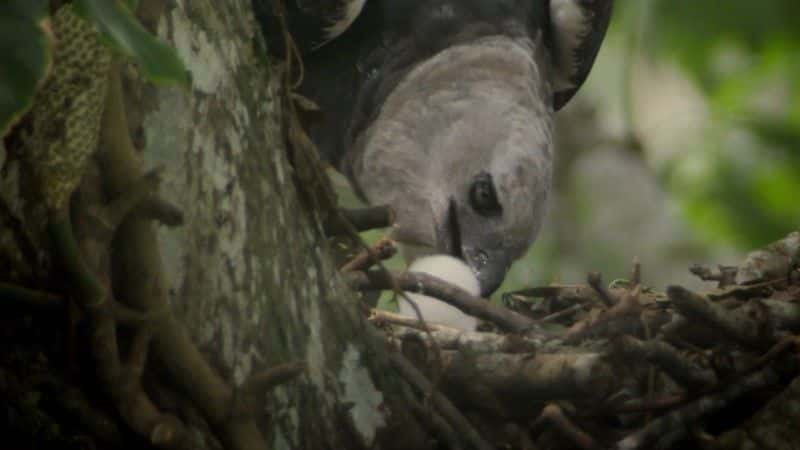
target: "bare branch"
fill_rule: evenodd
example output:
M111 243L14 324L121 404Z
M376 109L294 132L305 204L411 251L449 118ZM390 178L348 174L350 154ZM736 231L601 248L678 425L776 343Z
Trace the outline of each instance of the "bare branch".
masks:
M394 274L374 271L347 274L351 287L358 290L388 290L396 287L402 290L422 294L440 299L469 315L493 322L501 328L509 331L522 332L536 325L532 319L504 308L496 306L483 299L471 295L462 289L433 276L422 273L403 272Z

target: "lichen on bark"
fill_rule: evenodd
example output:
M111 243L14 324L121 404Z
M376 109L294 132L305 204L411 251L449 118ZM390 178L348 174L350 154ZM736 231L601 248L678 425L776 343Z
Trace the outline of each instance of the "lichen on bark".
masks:
M185 226L175 229L159 228L158 235L172 307L187 326L192 337L223 377L236 386L254 372L281 363L300 360L308 363L307 377L277 390L262 402L271 415L268 441L291 448L313 448L335 442L348 447L369 445L384 425L380 380L370 381L376 387L371 395L355 395L352 387L372 378L380 359L370 358L373 342L349 292L339 278L328 253L317 214L299 197L281 128L280 68L265 60L248 2L228 0L223 2L179 1L162 15L157 28L158 34L174 45L193 77L192 91L142 88L134 77L127 81L129 117L139 118L145 135L142 156L145 166L164 166L161 196L183 208ZM341 431L342 422L349 424L350 431ZM348 401L356 405L349 409L341 406Z

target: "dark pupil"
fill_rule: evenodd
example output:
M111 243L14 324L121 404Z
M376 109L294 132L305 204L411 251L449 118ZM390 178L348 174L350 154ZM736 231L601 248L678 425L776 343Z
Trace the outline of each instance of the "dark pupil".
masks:
M501 213L501 207L498 202L490 175L484 173L479 175L473 184L471 195L471 202L473 207L479 214L486 215L492 215Z
M484 181L479 181L476 187L476 199L479 204L483 205L487 205L491 203L493 196L491 190L491 185Z

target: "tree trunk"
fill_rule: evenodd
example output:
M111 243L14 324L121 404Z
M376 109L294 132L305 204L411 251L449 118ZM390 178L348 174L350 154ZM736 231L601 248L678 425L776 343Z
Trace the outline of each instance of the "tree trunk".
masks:
M718 289L704 296L673 285L664 296L640 285L641 269L637 264L629 282L606 287L600 274L589 274L586 285L551 285L517 293L537 300L502 309L425 274L356 273L348 281L364 290L397 288L441 298L512 333L467 333L414 323L409 330L387 332L388 344L362 316L360 303L337 271L322 225L333 205L302 133L282 68L268 60L248 0L141 0L141 22L177 49L193 78L191 89L157 88L142 79L133 65L115 61L101 85L107 100L93 123L101 123L96 154L85 168L69 212L42 201L42 183L31 148L49 135L56 144L67 137L62 115L49 120L24 121L3 142L8 154L0 154L0 299L10 314L0 314L0 336L13 344L0 352L0 425L18 426L8 446L45 448L87 448L76 436L90 434L96 447L193 449L448 448L647 448L709 438L683 425L712 417L753 392L762 396L751 401L764 411L747 424L747 444L774 423L772 412L794 402L797 351L798 313L797 304L800 235L794 234L751 257L742 267L694 267L700 279L718 281ZM736 449L737 434L727 434L720 443ZM64 158L55 144L38 153ZM402 341L403 356L385 348ZM68 166L47 163L51 173ZM66 110L76 105L59 98Z
M249 0L144 0L139 7L143 23L176 48L192 75L192 89L158 88L142 80L133 65L123 66L122 81L129 132L138 153L131 166L98 150L101 171L110 181L107 185L112 194L122 193L135 172L162 167L160 197L180 207L185 221L181 228L156 227L141 219L126 219L117 234L134 238L116 238L113 244L113 282L115 299L130 305L134 298L167 297L179 328L184 328L213 370L209 375L193 373L175 362L177 347L165 342L183 331L155 332L147 370L158 368L175 390L189 397L204 396L193 377L214 379L214 372L233 394L253 374L283 363L306 362L306 372L293 381L248 401L256 406L258 427L268 448L351 448L380 447L381 433L404 422L405 413L396 404L393 377L372 333L357 310L358 303L335 271L322 230L319 213L303 201L296 188L296 167L291 166L282 125L283 115L280 71L272 61L267 62ZM23 162L10 156L2 173L2 194L6 210L2 212L3 265L15 268L8 281L52 280L49 246L44 230L45 216L25 189L31 182ZM19 236L30 236L31 248L25 248ZM103 133L109 133L107 121Z

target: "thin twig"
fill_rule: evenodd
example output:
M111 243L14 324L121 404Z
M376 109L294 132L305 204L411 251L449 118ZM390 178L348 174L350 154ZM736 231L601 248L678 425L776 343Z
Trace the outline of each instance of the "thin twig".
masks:
M360 252L352 259L341 267L340 271L344 273L354 271L365 270L381 261L391 258L396 254L397 250L395 242L388 238L382 238L372 246Z
M461 413L442 393L433 391L431 382L426 379L420 372L401 355L392 351L389 355L389 359L392 365L401 375L408 382L422 395L430 394L433 403L437 410L450 424L459 433L463 436L466 441L470 443L473 448L480 450L492 450L493 448L489 443L485 441L470 423Z
M566 416L558 405L552 403L545 406L540 415L533 424L533 428L540 428L547 424L553 425L558 432L582 450L601 450L602 447L587 433L581 429Z
M648 425L618 442L615 448L619 450L633 450L645 448L667 448L678 439L684 437L689 430L684 424L695 423L704 417L725 407L747 393L773 385L778 381L779 375L771 368L767 368L731 385L728 389L715 395L702 397L680 409L669 413L652 421ZM670 441L664 443L664 438Z
M469 315L493 322L501 328L512 332L522 332L530 328L535 324L534 320L523 315L495 305L483 299L474 296L459 287L433 276L423 273L410 272L392 273L371 271L367 272L348 273L350 286L358 290L374 290L399 288L400 290L417 293L437 298L455 307Z
M611 294L603 283L602 278L602 274L598 272L589 272L587 275L587 281L590 286L597 292L604 304L609 307L613 306L616 302Z

